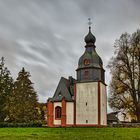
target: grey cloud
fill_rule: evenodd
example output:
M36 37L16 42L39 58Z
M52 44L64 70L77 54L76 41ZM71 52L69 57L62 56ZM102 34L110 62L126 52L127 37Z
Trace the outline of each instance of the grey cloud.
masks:
M97 39L96 43L97 49L98 54L102 57L105 67L113 53L113 46L115 39L120 37L121 33L126 31L131 33L135 31L138 27L140 22L139 8L140 4L139 0L131 1L133 0L107 0L109 1L103 0L70 0L72 1L64 0L0 0L0 56L4 56L6 59L6 63L14 76L16 78L18 71L23 67L24 67L31 72L31 78L35 84L34 85L37 92L39 96L40 101L46 102L47 98L53 94L61 76L67 77L71 75L75 77L76 72L74 71L77 67L79 57L83 54L84 50L84 37L88 32L87 18L90 17L93 19L92 30ZM108 68L106 71L106 80L107 84L110 82L110 76Z

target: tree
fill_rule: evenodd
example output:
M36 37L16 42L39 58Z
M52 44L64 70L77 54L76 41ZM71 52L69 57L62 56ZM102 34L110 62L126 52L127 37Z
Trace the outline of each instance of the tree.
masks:
M10 95L12 90L13 84L13 80L11 76L10 75L10 71L6 68L8 67L5 67L4 61L4 57L2 57L0 61L0 121L4 121L4 120L7 116L8 111L6 103L7 103L8 99L8 98Z
M112 76L112 80L110 85L109 98L109 105L115 110L121 110L132 115L132 116L136 116L138 122L140 122L140 30L138 30L131 35L127 33L122 34L118 40L116 40L115 45L115 57L112 57L110 62L109 63L108 68L109 66Z
M9 121L14 122L28 122L33 121L37 119L36 111L37 99L37 95L35 91L34 92L33 84L29 78L30 76L29 72L26 72L24 68L22 68L22 69L18 74L18 76L14 84L14 87L10 98L9 99L9 106L8 104L9 111Z
M37 110L38 110L38 114L40 114L40 120L45 121L46 121L47 109L46 103L38 103Z

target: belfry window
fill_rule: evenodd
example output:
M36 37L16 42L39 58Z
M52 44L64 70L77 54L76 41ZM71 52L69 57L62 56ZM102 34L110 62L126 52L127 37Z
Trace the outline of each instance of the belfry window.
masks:
M55 106L55 119L61 119L61 107L57 106L56 108Z
M85 80L86 79L90 78L89 77L89 71L85 70L84 73Z

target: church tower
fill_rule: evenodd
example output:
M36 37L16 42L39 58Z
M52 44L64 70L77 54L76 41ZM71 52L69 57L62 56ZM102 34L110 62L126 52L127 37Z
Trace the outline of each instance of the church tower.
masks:
M85 46L85 50L84 54L80 57L78 64L78 67L76 71L77 73L76 87L75 104L75 124L78 126L95 126L106 125L107 123L107 115L106 117L107 111L106 87L105 80L105 74L104 76L105 71L103 68L103 64L102 60L96 51L96 47L95 45L96 39L94 35L93 35L91 31L91 27L89 24L89 31L88 33L85 37L85 41L86 45Z
M80 57L78 64L78 67L76 71L77 73L77 78L75 79L71 76L67 79L63 77L61 77L53 97L48 99L47 106L48 111L47 116L48 127L59 127L80 126L103 126L107 125L107 104L106 93L105 74L104 76L105 71L103 68L103 64L102 60L96 51L96 47L95 44L96 40L95 36L91 33L91 27L89 23L89 31L85 38L85 50L84 54Z

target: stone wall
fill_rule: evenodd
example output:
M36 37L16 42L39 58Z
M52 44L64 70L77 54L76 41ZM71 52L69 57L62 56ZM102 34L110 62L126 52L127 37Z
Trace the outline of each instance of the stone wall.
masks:
M139 128L140 127L140 123L120 123L118 124L109 124L108 127L130 127Z

